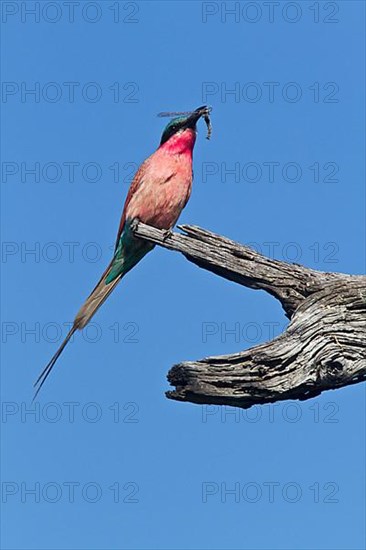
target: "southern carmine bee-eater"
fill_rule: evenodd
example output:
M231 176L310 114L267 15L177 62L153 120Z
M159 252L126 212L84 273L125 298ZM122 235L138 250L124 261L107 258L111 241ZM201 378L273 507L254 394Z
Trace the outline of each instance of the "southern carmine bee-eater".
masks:
M131 184L125 203L118 231L113 258L96 286L80 309L76 316L71 329L55 354L39 376L34 385L37 387L34 400L63 350L75 331L83 329L126 273L132 269L148 252L154 248L153 244L135 237L131 227L135 221L139 221L157 228L170 231L177 221L190 196L193 176L192 169L192 155L196 137L196 124L202 116L207 124L209 138L211 133L210 114L211 109L205 105L189 113L161 113L162 116L182 115L172 119L164 129L158 149L141 164Z

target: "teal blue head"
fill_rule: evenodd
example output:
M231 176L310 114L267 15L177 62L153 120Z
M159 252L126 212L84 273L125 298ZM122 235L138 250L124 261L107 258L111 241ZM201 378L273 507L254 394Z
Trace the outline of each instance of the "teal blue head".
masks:
M211 110L208 106L203 106L191 112L174 118L168 123L163 132L161 139L160 145L161 145L170 139L174 135L187 129L190 128L195 131L198 120L202 117L204 117L210 133L209 116ZM160 116L168 116L168 114L162 112Z

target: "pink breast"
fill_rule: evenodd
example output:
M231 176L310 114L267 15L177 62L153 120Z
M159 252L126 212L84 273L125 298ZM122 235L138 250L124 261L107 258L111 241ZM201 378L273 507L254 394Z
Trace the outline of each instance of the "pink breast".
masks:
M190 195L192 182L192 154L187 150L181 153L175 153L169 148L160 147L150 158L145 161L141 184L131 199L126 213L128 218L137 218L148 224L161 229L169 229L175 224Z

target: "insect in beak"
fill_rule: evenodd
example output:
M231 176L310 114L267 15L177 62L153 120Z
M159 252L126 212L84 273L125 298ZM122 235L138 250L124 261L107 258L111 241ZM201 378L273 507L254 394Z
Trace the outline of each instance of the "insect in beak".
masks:
M202 117L203 117L207 127L207 134L206 139L210 139L212 134L212 126L210 118L210 114L212 110L212 107L206 106L202 106L193 111L179 112L162 112L157 115L159 117L167 117L184 116L188 116L193 118L197 120Z

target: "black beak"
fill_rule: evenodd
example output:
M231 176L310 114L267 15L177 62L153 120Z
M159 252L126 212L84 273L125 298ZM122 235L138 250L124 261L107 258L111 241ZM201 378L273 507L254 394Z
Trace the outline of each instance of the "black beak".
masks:
M208 116L212 109L210 107L206 106L202 106L198 108L187 118L186 125L186 127L193 128L195 127L199 119L203 116Z

